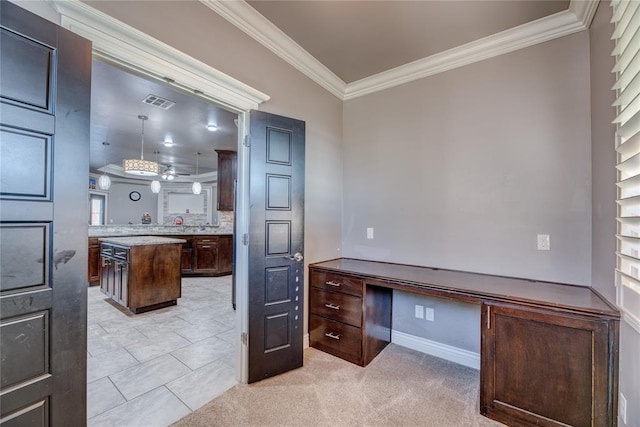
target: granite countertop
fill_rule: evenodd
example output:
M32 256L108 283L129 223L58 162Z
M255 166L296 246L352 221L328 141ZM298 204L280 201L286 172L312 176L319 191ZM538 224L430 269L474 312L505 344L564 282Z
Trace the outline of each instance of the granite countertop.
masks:
M155 236L132 236L128 237L110 237L100 238L99 241L107 243L112 243L130 247L131 246L158 245L163 244L178 244L187 242L183 239L161 237Z
M176 226L152 224L148 225L120 225L88 226L88 237L141 236L164 235L233 235L232 227L224 226L207 226L203 227L195 226Z

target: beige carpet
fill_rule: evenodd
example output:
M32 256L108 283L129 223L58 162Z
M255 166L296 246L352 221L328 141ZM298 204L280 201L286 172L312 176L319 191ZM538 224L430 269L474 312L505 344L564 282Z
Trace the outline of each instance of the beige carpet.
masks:
M212 426L442 426L497 426L502 425L479 415L479 371L391 344L365 369L314 349L305 350L303 368L251 385L238 385L173 425L181 427Z

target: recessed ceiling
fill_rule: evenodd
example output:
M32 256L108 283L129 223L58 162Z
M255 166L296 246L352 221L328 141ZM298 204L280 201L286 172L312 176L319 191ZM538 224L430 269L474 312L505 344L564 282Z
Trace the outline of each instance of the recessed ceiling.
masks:
M345 82L349 83L523 24L566 10L569 6L569 1L512 0L508 1L308 1L261 1L247 1L255 9Z
M153 150L159 150L158 163L175 166L176 172L191 175L195 175L196 152L202 153L199 159L199 175L217 171L217 156L214 150L218 149L235 150L237 146L237 128L234 122L238 115L219 108L214 104L194 95L179 91L162 82L149 80L95 59L92 65L92 90L90 146L90 170L96 174L106 163L121 166L124 158L140 158L142 123L138 115L149 116L144 125L144 156L146 160L157 160ZM143 102L150 95L176 103L164 109L160 102ZM215 133L207 130L207 124L215 124L218 129ZM163 143L169 137L175 144L167 148ZM106 149L102 142L110 142Z

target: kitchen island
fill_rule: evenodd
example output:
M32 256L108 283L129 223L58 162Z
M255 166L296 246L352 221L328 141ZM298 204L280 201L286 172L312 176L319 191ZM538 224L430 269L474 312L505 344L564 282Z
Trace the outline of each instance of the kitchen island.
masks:
M154 236L131 236L129 237L110 237L100 238L100 288L102 292L116 302L135 314L176 304L181 295L181 257L182 245L187 240Z

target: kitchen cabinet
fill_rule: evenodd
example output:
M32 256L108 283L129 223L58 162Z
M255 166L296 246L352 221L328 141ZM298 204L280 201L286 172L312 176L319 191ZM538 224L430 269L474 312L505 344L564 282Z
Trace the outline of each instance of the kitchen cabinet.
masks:
M216 150L218 155L217 184L217 211L234 211L235 193L235 184L237 169L237 154L235 151L221 150Z
M193 272L193 249L192 244L193 240L192 237L186 236L180 236L187 241L182 245L181 258L181 271L183 276L188 275Z
M106 238L101 239L101 291L116 302L134 313L139 313L176 304L181 295L181 245L185 240L148 236L134 237Z
M90 237L88 243L88 281L91 286L99 285L100 279L100 244L98 238Z
M194 259L193 271L197 273L200 272L212 272L219 273L218 250L218 238L215 236L208 236L206 237L194 237L193 242Z
M227 275L232 273L233 263L233 235L197 235L189 234L187 235L163 235L163 237L184 239L186 242L182 245L181 256L181 273L183 277L197 276L202 277ZM100 246L97 237L89 237L89 255L88 262L89 280L92 285L100 285L101 267Z

